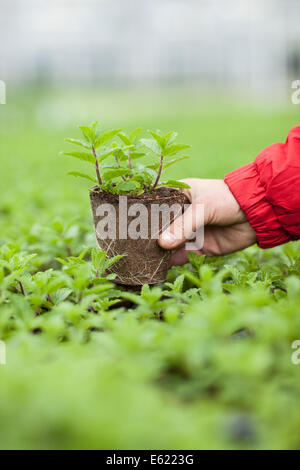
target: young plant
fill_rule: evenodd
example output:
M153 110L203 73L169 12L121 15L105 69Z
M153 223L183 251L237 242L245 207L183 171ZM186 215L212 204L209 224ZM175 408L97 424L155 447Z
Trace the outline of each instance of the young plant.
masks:
M84 140L80 140L71 138L67 138L66 141L76 145L84 149L86 151L79 151L63 152L63 153L94 165L97 179L85 174L77 172L70 172L69 174L85 178L97 183L101 187L103 184L103 180L100 171L100 163L112 153L104 150L101 152L96 153L98 149L104 149L104 145L116 135L121 129L115 129L100 133L98 122L94 122L90 127L86 126L79 126L83 134Z
M145 192L152 192L160 187L167 186L175 188L186 188L190 186L182 182L173 180L160 181L163 170L175 163L189 157L181 156L172 158L190 146L183 144L174 143L178 133L168 132L165 136L159 131L150 131L152 139L140 138L141 128L136 128L129 134L120 129L114 129L104 132L100 131L98 123L94 122L91 126L79 126L82 132L84 140L69 138L65 140L80 147L85 151L67 151L62 154L77 158L93 165L96 173L96 178L88 174L72 171L67 174L85 178L94 183L105 192L116 194L141 194ZM142 164L137 162L141 157L153 157L157 160L152 164ZM113 141L108 147L108 143L116 136L119 141Z
M171 131L164 135L161 131L149 131L153 139L142 139L141 143L159 158L159 162L155 162L150 168L158 172L151 189L152 191L157 187L167 186L175 188L189 188L189 186L182 182L174 180L160 181L163 170L176 163L190 157L186 156L182 156L171 159L168 157L174 157L184 150L191 147L190 145L175 143L174 142L178 134Z

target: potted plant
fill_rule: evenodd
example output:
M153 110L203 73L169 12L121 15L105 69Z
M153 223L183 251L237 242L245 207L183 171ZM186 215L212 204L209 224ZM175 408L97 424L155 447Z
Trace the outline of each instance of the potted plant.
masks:
M140 138L141 129L135 129L130 134L116 128L102 133L97 122L90 126L79 126L83 135L83 140L67 139L68 142L80 147L79 151L70 151L62 153L90 163L94 168L96 176L75 172L68 172L73 176L85 178L95 183L89 192L98 244L101 249L107 251L108 256L125 255L112 267L106 271L116 273L116 283L132 285L154 284L165 280L170 261L171 252L160 248L157 241L159 235L174 218L182 212L186 197L181 189L190 187L181 181L160 179L164 170L175 163L189 157L177 155L191 146L174 142L178 133L170 132L164 135L161 131L149 131L151 138ZM143 157L147 164L140 163Z

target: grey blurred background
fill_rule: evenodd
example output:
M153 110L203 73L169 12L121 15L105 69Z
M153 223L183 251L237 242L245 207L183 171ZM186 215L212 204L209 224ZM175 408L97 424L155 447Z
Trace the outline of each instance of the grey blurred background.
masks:
M204 89L211 88L225 93L233 91L259 99L263 96L270 95L277 99L285 99L290 92L292 81L300 77L300 0L292 0L158 0L51 0L1 0L0 19L0 79L13 85L44 84L111 84L121 85L147 83L154 85L164 83L195 83Z

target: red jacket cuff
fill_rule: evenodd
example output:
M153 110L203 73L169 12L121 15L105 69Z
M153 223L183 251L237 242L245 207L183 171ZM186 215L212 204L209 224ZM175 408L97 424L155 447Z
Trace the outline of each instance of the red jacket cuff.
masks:
M290 236L286 230L281 226L277 218L274 210L272 206L266 199L266 191L260 180L256 166L257 165L253 162L227 174L224 179L230 190L233 194L246 216L248 221L256 232L257 240L258 245L262 248L270 248L287 242L291 240Z

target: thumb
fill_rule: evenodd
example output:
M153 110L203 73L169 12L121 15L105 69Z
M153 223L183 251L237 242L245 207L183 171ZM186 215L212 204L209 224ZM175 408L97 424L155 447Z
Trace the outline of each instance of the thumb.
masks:
M204 205L199 203L200 204L191 204L188 208L183 214L173 221L173 222L160 236L158 242L161 247L165 249L173 249L183 244L186 240L190 240L195 237L195 233L197 229L204 225L205 222L204 217Z

